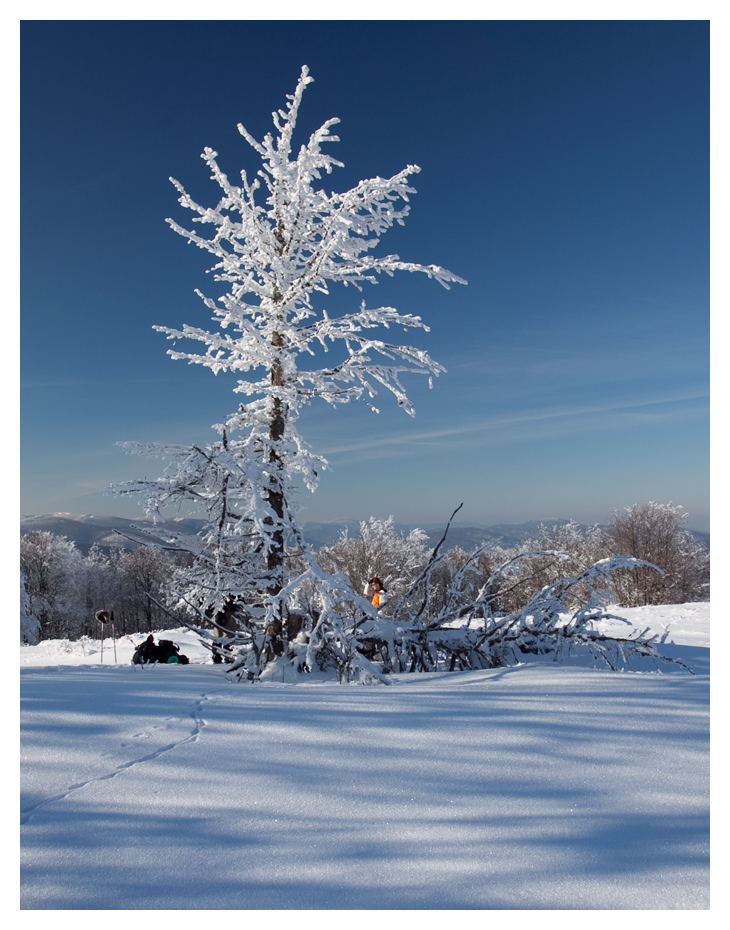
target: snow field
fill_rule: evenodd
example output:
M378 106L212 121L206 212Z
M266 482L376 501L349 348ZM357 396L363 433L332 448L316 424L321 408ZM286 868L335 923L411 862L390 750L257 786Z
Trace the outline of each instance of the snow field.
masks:
M671 652L694 664L696 673L620 673L551 662L531 662L517 668L453 674L394 676L391 687L228 683L176 630L165 636L178 642L194 664L152 667L31 664L22 670L22 909L302 909L306 910L505 909L704 909L709 907L708 604L676 607L643 609L633 620L678 626Z

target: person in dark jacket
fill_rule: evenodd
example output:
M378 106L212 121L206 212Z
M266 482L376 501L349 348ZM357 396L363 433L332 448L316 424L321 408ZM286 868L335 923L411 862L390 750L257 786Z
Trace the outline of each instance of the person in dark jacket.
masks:
M137 647L133 656L132 662L139 665L152 663L171 664L189 664L189 658L181 654L176 644L167 640L160 640L159 644L155 644L153 635L151 633L144 642Z
M154 642L154 638L151 633L144 642L137 647L132 660L134 664L146 664L158 661L158 647Z

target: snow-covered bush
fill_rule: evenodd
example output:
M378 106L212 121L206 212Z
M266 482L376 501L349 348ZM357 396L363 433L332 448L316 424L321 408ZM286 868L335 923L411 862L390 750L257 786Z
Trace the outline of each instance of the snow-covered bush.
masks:
M507 550L498 550L486 554L489 572L494 572L499 565L513 559L512 569L508 575L498 575L495 585L497 597L495 605L501 612L508 613L518 609L531 597L547 586L554 584L567 574L573 577L580 575L597 562L613 554L607 549L601 528L594 526L583 530L574 520L566 524L552 527L541 525L536 537L526 540L521 547ZM610 591L607 587L604 594L609 595ZM593 584L599 584L597 577Z
M448 556L439 552L443 539L410 589L393 611L392 621L366 619L353 631L361 646L382 659L384 671L425 671L491 668L513 664L527 653L551 654L556 660L582 647L614 669L630 667L632 658L648 655L658 662L667 661L656 649L657 637L638 632L626 637L607 635L601 624L622 619L607 610L616 571L657 570L654 565L629 557L618 556L600 560L574 575L567 573L533 593L525 592L524 578L520 579L521 562L544 558L570 563L570 553L527 551L506 560L487 577L480 577L479 560L488 547L478 547L453 576L444 596L435 601L431 594L438 567ZM522 588L521 604L506 613L495 607L504 596L499 586L504 579L510 592ZM480 588L474 589L474 578L479 578Z
M26 589L26 582L24 573L21 568L20 573L20 644L33 645L37 644L40 636L41 626L39 620L33 615L29 596Z
M628 607L656 604L669 604L708 599L709 595L710 552L683 525L688 516L679 505L650 502L642 505L635 504L620 513L615 511L605 534L607 552L630 555L652 563L662 569L662 574L644 569L633 572L619 572L615 580L618 604Z
M489 593L493 610L506 614L518 609L535 594L568 574L576 576L607 555L606 547L600 545L601 533L596 526L585 532L574 522L552 528L541 526L535 538L526 540L522 546L505 548L497 544L481 547L476 555L458 547L450 548L434 568L427 616L437 616L447 600L447 593L458 577L461 586L460 594L466 601L475 597L484 584L491 578ZM498 570L508 563L510 569ZM466 572L461 570L468 565Z
M510 562L510 572L496 573L492 592L494 609L506 614L516 610L528 599L548 585L553 584L566 574L576 577L598 561L616 556L632 556L659 568L617 569L612 575L612 584L603 592L618 605L627 607L650 603L679 603L706 599L709 595L709 551L687 531L680 529L685 517L674 505L650 504L628 508L622 516L614 513L612 523L606 528L595 526L583 528L573 521L550 528L543 525L534 538L526 540L521 547L505 548L495 545L483 550L471 563L472 571L461 580L471 590L482 584L502 564ZM454 549L447 553L441 569L451 580L470 557L464 550ZM441 605L437 597L432 608L437 611Z

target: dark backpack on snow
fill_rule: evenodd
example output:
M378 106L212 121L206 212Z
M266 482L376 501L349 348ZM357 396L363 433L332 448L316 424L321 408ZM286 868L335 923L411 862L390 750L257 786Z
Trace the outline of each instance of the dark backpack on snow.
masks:
M155 644L151 633L144 642L137 647L132 660L133 664L148 664L157 662L163 664L189 664L189 658L179 653L179 649L176 644L168 640L160 640L159 644Z

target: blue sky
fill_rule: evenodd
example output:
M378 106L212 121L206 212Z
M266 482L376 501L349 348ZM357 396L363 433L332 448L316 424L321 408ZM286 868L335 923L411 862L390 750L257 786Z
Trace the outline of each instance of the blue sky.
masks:
M462 519L482 524L556 518L603 523L611 509L651 500L683 504L692 528L709 530L709 25L701 21L249 22L154 21L27 21L21 27L21 513L72 512L139 516L139 506L104 494L109 484L157 472L160 464L127 455L114 444L121 440L213 441L212 425L236 408L235 379L170 360L155 325L207 325L208 314L193 290L212 291L206 255L170 231L164 219L188 220L167 177L177 177L198 201L214 205L218 192L199 156L206 144L216 149L224 171L257 170L256 156L236 130L238 121L260 139L306 63L314 78L300 112L301 141L330 116L341 118L334 155L346 164L324 182L343 191L365 177L392 175L411 162L421 167L407 224L385 235L380 254L396 252L406 261L441 264L470 282L447 291L419 276L405 275L364 292L367 302L421 315L432 332L408 337L449 369L430 390L415 377L407 384L418 413L413 421L384 396L377 417L363 404L308 409L299 424L307 442L333 464L315 495L302 494L303 520L334 520L393 515L400 523L439 522L463 501ZM359 297L343 288L329 302L347 313Z

